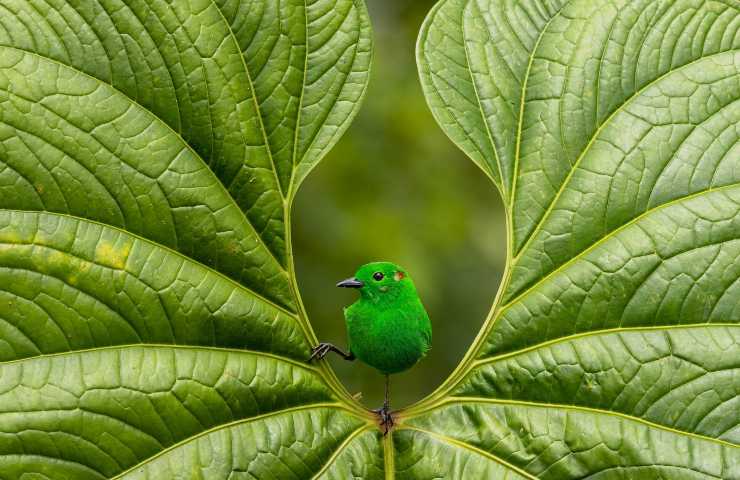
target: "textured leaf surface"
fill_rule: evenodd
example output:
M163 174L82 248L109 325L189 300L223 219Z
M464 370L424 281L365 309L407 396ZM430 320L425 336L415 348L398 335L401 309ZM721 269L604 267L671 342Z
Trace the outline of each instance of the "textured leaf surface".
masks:
M402 478L740 478L740 326L740 68L740 7L732 1L559 1L442 0L429 15L419 38L418 55L422 84L433 113L448 136L488 174L500 190L508 210L508 268L497 301L480 334L460 366L436 393L407 412L409 418L395 436L395 464ZM443 464L426 457L425 450L454 459Z
M508 214L508 269L488 320L460 366L434 394L399 413L396 428L384 439L370 414L349 397L327 366L304 363L314 338L296 289L290 241L290 208L297 187L341 135L356 112L367 83L371 50L369 19L361 0L5 0L0 7L0 478L98 479L295 478L717 479L740 479L740 28L740 8L734 0L442 0L429 15L419 38L418 56L423 90L440 125L500 189Z
M304 363L314 339L295 288L288 221L291 202L299 184L344 131L359 106L368 78L371 44L368 16L361 0L272 1L154 0L9 0L0 7L0 477L67 479L129 478L228 478L254 476L345 478L345 472L370 472L382 459L370 416L345 398L345 392L328 369Z

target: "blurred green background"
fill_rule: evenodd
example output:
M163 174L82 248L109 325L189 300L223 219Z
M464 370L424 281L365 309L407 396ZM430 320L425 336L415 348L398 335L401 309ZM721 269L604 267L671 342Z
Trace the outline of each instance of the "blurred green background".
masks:
M375 53L370 86L360 113L341 141L310 175L299 192L293 212L293 239L299 285L306 308L319 340L347 346L342 308L356 300L358 292L335 288L335 282L353 275L358 265L377 260L390 260L404 266L413 277L434 326L433 346L429 356L412 369L391 378L392 403L396 409L422 398L436 388L463 357L491 307L505 263L505 221L501 202L493 184L447 138L435 122L425 102L418 79L414 52L417 34L424 17L435 2L423 0L367 0L375 34ZM375 408L383 402L383 376L359 362L346 362L332 355L330 362L351 393L362 392L364 404Z

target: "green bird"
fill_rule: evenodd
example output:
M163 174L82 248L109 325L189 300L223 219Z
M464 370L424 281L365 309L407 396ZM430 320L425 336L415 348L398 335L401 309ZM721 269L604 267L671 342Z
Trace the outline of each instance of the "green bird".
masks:
M323 358L331 351L351 361L357 358L385 374L385 400L382 408L373 411L380 416L380 423L386 435L394 422L390 409L389 392L389 375L404 371L416 364L430 350L432 337L431 323L412 280L405 270L390 262L374 262L361 266L353 277L337 283L337 287L358 289L361 298L344 310L349 344L349 354L329 343L321 343L313 349L309 361Z

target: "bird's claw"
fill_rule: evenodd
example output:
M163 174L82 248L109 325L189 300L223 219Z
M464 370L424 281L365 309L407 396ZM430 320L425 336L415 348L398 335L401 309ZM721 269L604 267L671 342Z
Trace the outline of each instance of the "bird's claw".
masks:
M312 362L314 360L321 360L331 351L332 345L328 343L320 343L320 344L312 348L311 352L311 356L309 357L308 362Z
M380 426L383 427L383 436L386 436L395 424L395 422L391 411L389 405L387 404L382 407L373 411L379 418L380 422Z

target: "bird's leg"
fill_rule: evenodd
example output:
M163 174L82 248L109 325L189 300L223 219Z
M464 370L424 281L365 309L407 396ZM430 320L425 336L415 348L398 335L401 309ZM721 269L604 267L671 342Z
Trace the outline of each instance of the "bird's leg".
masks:
M310 358L308 359L309 363L315 359L322 359L330 352L336 353L342 357L346 360L351 361L355 359L353 352L347 353L330 343L321 343L312 349Z
M373 410L379 416L380 420L380 424L384 429L384 437L388 433L395 423L390 409L389 390L389 376L387 373L385 376L385 397L383 406L379 409Z

